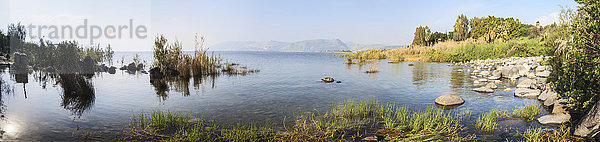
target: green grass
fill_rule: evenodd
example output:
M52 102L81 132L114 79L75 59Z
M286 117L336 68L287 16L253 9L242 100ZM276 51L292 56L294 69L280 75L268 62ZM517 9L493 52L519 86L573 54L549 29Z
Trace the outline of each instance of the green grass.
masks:
M539 104L531 103L530 103L525 106L521 107L520 107L512 112L513 117L518 117L523 118L527 121L531 121L535 120L538 115L541 114L541 109Z
M481 131L486 132L492 132L497 129L497 121L498 119L506 116L504 112L502 110L498 109L493 109L489 112L478 117L477 121L476 122L476 128Z
M534 128L528 129L521 134L522 138L524 138L520 141L535 142L560 142L581 141L585 141L587 140L577 137L571 135L570 128L565 125L561 125L558 129L550 129Z
M187 141L338 141L342 140L349 141L357 141L367 136L382 134L386 136L386 140L395 141L405 140L412 141L422 141L426 140L439 141L463 141L474 140L474 136L460 133L463 127L460 123L469 113L460 113L446 112L433 106L421 111L415 111L392 104L375 101L349 101L332 106L330 110L320 115L316 112L304 114L295 119L293 126L281 131L276 131L270 125L240 124L233 126L221 126L213 121L207 121L201 118L190 117L189 113L184 113L156 110L149 113L141 113L133 116L129 128L125 130L124 140L150 140Z
M468 43L464 45L457 45L457 47L446 50L431 50L426 53L427 57L429 57L430 61L439 62L459 62L480 59L492 59L512 57L524 57L546 55L550 55L551 48L543 46L539 39L520 39L499 43Z

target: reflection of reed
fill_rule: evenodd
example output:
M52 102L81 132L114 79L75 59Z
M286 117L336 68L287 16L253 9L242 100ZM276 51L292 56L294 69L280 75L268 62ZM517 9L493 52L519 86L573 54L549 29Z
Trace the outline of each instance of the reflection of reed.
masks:
M217 77L224 76L229 76L227 77L236 76L244 76L248 74L226 73L220 74L203 75L191 77L166 77L158 79L159 78L150 78L150 82L154 88L158 97L162 100L166 100L168 97L168 93L171 89L176 92L182 92L183 96L190 96L190 81L194 81L192 83L194 89L204 89L204 85L210 85L211 88L215 88L216 84L215 82Z
M87 79L83 76L76 74L60 74L58 82L63 89L63 93L61 106L68 110L77 115L81 115L84 111L90 108L93 104L95 100L95 95L94 88L92 82Z

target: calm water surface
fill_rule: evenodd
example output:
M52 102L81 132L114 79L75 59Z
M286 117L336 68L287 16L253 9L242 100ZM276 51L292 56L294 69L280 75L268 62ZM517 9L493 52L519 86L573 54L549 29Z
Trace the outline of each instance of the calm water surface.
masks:
M451 67L444 63L417 63L413 66L408 66L408 62L390 64L383 60L377 63L380 72L375 74L364 73L371 65L345 65L345 59L332 56L332 53L243 52L216 52L224 58L248 67L260 69L260 72L243 76L221 76L175 84L166 92L159 91L150 83L148 74L131 74L118 70L116 74L98 73L93 77L85 80L84 91L90 92L82 96L64 95L73 89L38 72L34 72L25 77L18 77L10 73L9 69L3 69L0 75L2 80L0 107L0 120L1 140L67 140L80 139L83 132L91 132L97 137L113 137L125 127L133 114L158 109L177 111L188 111L195 115L213 117L220 123L230 124L252 121L264 121L274 123L279 126L285 116L290 124L291 118L304 112L315 111L323 112L330 108L333 104L350 100L378 100L406 106L416 110L421 110L433 105L436 97L446 94L455 94L465 99L466 103L450 111L471 110L471 121L465 123L468 131L473 132L473 123L478 116L494 108L502 108L510 111L531 102L540 103L534 99L513 98L513 91L505 92L504 88L517 86L505 80L493 94L482 94L469 90L475 87L469 73L457 72L460 67ZM500 122L499 131L492 134L478 134L481 140L502 140L513 137L516 129L524 129L528 127L542 127L536 122L525 123L521 120L508 120ZM148 63L152 62L152 52L117 52L114 56L113 66L121 66L121 58L127 63L138 53ZM343 83L323 83L319 79L330 75Z

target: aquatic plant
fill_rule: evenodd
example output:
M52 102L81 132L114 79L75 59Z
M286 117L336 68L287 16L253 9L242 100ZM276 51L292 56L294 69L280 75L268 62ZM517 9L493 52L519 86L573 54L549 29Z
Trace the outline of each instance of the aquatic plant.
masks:
M208 49L203 47L204 43L204 36L201 36L199 41L198 39L198 35L196 33L195 38L195 46L194 55L192 59L191 60L191 66L194 77L195 76L214 74L219 74L217 66L219 65L222 60L223 59L219 56L214 55L214 52L210 55L207 53Z
M569 127L565 125L561 125L558 129L553 129L531 128L524 131L521 135L523 138L522 142L523 141L532 142L560 142L581 141L589 141L572 135Z
M521 107L520 107L512 112L513 117L518 117L523 118L527 121L531 121L535 120L537 116L541 113L541 109L539 104L531 103L530 103L525 106Z
M463 126L459 123L465 118L459 114L444 111L431 106L423 111L412 111L405 107L399 107L393 104L373 101L349 101L335 105L328 111L322 115L314 112L304 114L295 119L293 127L285 128L285 131L277 131L268 125L246 124L239 124L227 127L218 125L214 120L206 121L201 117L193 119L186 114L174 113L167 111L154 111L150 113L141 113L132 117L130 128L126 129L124 140L158 140L181 141L321 141L360 140L367 135L372 135L377 132L386 135L386 140L393 141L465 141L474 140L474 135L462 135L460 132ZM385 126L379 125L385 122Z
M506 116L504 112L501 110L496 108L491 110L487 113L480 116L478 118L476 122L476 128L479 130L486 132L491 132L497 129L497 123L498 119Z

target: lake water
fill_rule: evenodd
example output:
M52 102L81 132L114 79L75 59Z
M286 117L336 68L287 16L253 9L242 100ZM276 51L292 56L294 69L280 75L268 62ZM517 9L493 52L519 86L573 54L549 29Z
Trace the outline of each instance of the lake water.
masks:
M415 62L413 66L408 66L409 61L393 65L384 60L376 63L380 72L373 74L364 73L371 65L345 65L345 59L332 56L333 53L246 52L215 52L224 58L250 68L257 68L261 72L240 76L221 76L176 84L166 92L158 91L150 82L148 74L131 74L118 70L116 74L98 73L93 77L85 80L83 91L88 93L83 96L67 95L73 89L62 83L58 83L42 73L34 72L24 77L19 77L10 73L9 69L4 69L0 74L2 85L1 89L0 112L2 116L0 120L1 140L67 140L80 139L83 132L92 132L96 138L110 138L118 134L127 124L133 114L143 111L147 112L156 109L176 111L188 111L195 115L213 117L220 123L232 124L240 122L263 121L283 124L284 116L291 125L292 118L302 113L316 110L322 112L327 111L333 104L350 100L378 100L407 106L418 111L433 105L436 97L446 94L454 94L462 97L466 103L450 111L470 110L472 113L470 121L466 122L467 131L475 132L472 125L479 115L495 108L502 108L510 111L531 102L540 103L535 99L513 98L513 91L504 92L504 88L517 86L515 82L504 81L494 93L484 95L470 90L475 87L469 73L456 71L461 67L449 66L445 63L427 63ZM542 127L536 122L525 123L522 119L501 121L497 132L490 134L477 133L480 140L503 140L514 137L515 129L523 130L528 127ZM114 54L113 65L119 67L121 58L127 63L138 53L147 63L152 63L152 52L118 52ZM343 83L324 83L319 80L328 75Z

